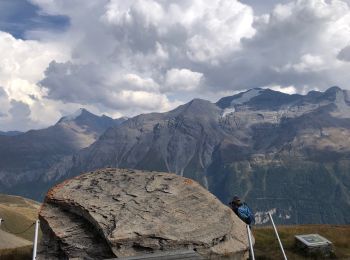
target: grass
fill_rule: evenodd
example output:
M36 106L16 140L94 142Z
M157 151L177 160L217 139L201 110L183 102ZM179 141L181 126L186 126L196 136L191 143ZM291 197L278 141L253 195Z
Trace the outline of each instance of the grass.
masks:
M8 229L7 230L3 224L1 227L1 229L10 233L18 233L24 230L34 222L38 217L38 213L40 204L34 201L20 197L0 194L0 218L5 220L5 224ZM17 235L32 242L34 235L34 226L27 231L21 234Z
M13 249L4 249L0 250L0 259L3 260L26 260L31 259L32 255L32 247L30 246L24 246L26 247L21 247Z
M336 259L350 259L350 225L346 226L328 225L299 225L297 226L278 226L278 230L284 247L289 260L298 259L307 259L299 254L295 249L294 244L294 236L300 234L306 234L317 233L323 236L333 242ZM6 225L11 231L18 232L22 231L37 219L38 212L40 204L34 201L15 196L4 195L0 194L0 218L5 219ZM256 259L263 260L282 259L282 255L272 227L254 227L253 232L256 242L254 247ZM31 259L32 246L26 246L13 249L4 249L0 250L0 260L12 260ZM31 229L19 236L32 242L34 234L34 226ZM7 230L2 227L3 230Z
M324 225L299 225L297 226L278 226L278 231L287 256L289 260L296 259L313 259L304 257L297 252L294 245L294 235L317 233L331 241L333 243L336 259L350 259L350 226ZM263 260L282 259L282 254L280 250L278 242L276 238L272 227L257 227L252 230L256 241L254 248L257 259Z
M40 206L40 204L34 201L20 197L0 194L0 217L6 221L1 225L1 229L9 233L18 233L24 230L34 222L38 217L38 213ZM11 248L4 248L0 249L0 260L18 260L31 259L32 251L32 246L21 246L23 247ZM29 241L33 241L34 235L34 225L29 230L21 234L15 235ZM39 239L41 236L41 232L39 232ZM6 226L8 229L5 228L5 224Z

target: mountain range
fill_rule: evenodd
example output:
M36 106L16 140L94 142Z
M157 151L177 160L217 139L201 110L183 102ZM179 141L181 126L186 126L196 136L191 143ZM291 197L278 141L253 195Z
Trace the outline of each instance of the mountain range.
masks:
M196 180L226 203L235 195L239 195L251 205L255 212L257 223L264 224L269 220L265 212L271 212L278 223L291 224L321 223L350 224L350 92L333 86L324 92L312 91L304 95L296 94L291 95L268 89L257 88L221 99L215 103L199 99L195 99L169 112L144 114L131 118L116 126L108 128L98 139L89 146L71 155L64 154L64 158L38 171L33 169L29 174L20 172L12 176L25 176L32 176L29 180L36 184L36 189L44 190L55 183L91 170L108 167L129 168L170 172ZM2 166L10 163L11 156L4 160L0 152ZM23 189L20 193L34 197L32 191ZM0 137L0 147L4 146ZM0 174L3 181L3 170Z
M14 135L0 135L0 189L2 193L16 194L36 199L38 199L44 196L51 183L43 183L42 180L47 175L49 170L54 168L57 163L63 161L68 157L82 149L87 147L97 140L97 139L107 128L115 126L121 123L124 119L113 119L104 115L102 116L97 116L84 109L81 109L72 115L63 117L54 125L45 129L37 130L33 130L23 133L18 133Z
M23 133L19 131L9 131L3 132L5 131L0 131L0 135L7 136L13 136L18 135Z

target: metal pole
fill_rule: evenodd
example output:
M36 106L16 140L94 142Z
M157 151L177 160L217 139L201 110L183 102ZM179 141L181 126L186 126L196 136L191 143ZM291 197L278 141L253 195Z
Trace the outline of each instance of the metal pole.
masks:
M3 221L2 217L1 219L0 217L0 228L1 226L1 225Z
M251 255L251 259L254 260L255 260L255 257L253 248L252 237L250 227L251 226L247 225L247 230L249 242L250 251Z
M38 236L39 220L36 220L35 227L34 243L33 246L33 255L32 260L36 260L37 248Z
M280 238L278 234L278 232L272 217L271 213L269 212L268 214L273 226L275 233L279 243L279 245L283 254L285 260L287 260L287 256L286 255L282 244Z

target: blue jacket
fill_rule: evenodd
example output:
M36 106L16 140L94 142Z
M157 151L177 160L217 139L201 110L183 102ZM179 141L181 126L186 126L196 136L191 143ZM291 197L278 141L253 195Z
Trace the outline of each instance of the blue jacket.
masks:
M243 221L248 225L256 224L255 223L255 219L254 215L252 211L246 203L242 203L238 204L238 205L234 203L230 203L231 208L239 218Z

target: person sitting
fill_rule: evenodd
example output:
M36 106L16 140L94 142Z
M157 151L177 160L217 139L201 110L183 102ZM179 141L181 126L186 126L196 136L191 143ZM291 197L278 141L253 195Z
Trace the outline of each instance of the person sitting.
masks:
M234 196L231 202L229 203L230 207L235 213L238 217L248 225L252 225L255 224L255 219L254 215L252 211L246 203L241 201L241 200L238 196Z

